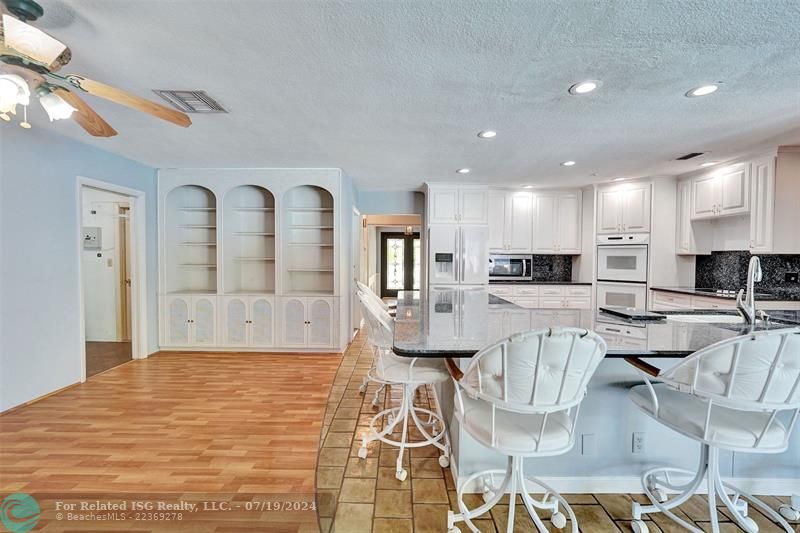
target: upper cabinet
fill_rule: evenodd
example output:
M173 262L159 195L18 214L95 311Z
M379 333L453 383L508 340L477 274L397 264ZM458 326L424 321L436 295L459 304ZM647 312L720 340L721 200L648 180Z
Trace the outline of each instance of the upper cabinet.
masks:
M487 190L483 187L468 187L438 186L434 185L428 187L428 224L450 223L473 224L486 224L488 220L489 199Z
M774 233L775 198L775 169L774 158L769 157L753 162L751 168L751 207L749 248L752 253L768 253L773 251Z
M692 220L698 220L726 216L747 214L750 210L750 164L739 163L692 179Z
M582 192L578 191L559 191L534 193L533 198L533 211L534 215L533 230L533 252L537 254L553 254L576 255L581 253L581 228Z
M600 188L597 194L597 234L609 234L627 232L650 232L651 196L651 184L647 182L635 182Z
M491 190L488 196L489 242L489 248L491 252L525 253L531 250L532 244L533 220L533 195L529 192L520 192Z

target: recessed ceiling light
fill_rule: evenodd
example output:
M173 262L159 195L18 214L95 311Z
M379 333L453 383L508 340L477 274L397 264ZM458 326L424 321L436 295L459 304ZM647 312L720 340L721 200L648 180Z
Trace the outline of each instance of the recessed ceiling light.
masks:
M485 130L478 133L478 137L480 138L487 139L494 138L497 134L497 132L492 130Z
M530 189L534 187L531 185L526 185L522 187L525 189Z
M467 168L460 168L456 170L457 173L462 174L466 174L470 173L471 169Z
M598 88L601 84L601 82L597 80L586 80L573 84L568 90L568 92L573 95L581 95L586 94L593 91Z
M696 97L705 96L713 93L717 91L719 87L717 84L707 84L692 89L686 92L685 96L690 97Z
M571 167L569 166L573 166L577 163L574 161L568 160L570 161L565 161L561 163L562 166Z
M701 167L709 167L718 164L718 162L716 161L708 161L700 164Z

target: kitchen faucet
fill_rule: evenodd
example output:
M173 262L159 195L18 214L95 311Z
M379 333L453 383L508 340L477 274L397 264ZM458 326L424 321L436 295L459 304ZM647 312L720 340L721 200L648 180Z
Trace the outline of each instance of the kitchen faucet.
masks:
M746 287L746 295L744 299L742 298L744 289L739 290L736 301L737 309L744 319L747 324L754 324L756 319L756 314L754 290L754 283L762 281L762 270L759 256L752 256L749 263L748 268Z

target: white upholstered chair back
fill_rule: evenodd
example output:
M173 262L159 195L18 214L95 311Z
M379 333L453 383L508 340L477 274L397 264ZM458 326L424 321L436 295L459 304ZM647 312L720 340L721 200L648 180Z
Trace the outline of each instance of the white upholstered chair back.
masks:
M368 342L377 350L391 350L393 343L393 320L386 310L376 304L376 303L369 295L359 290L358 296L362 306L362 313L367 329Z
M552 328L517 334L487 347L474 356L460 383L467 394L489 402L501 409L523 413L538 413L566 410L580 403L586 393L587 385L607 350L605 341L593 332L577 328Z
M361 281L356 281L358 292L364 294L368 298L376 305L383 309L388 311L389 307L375 292L366 285L360 282Z
M722 341L703 349L684 359L673 367L659 374L658 378L677 390L690 393L713 400L715 404L735 409L761 411L795 409L800 408L800 327L756 332Z

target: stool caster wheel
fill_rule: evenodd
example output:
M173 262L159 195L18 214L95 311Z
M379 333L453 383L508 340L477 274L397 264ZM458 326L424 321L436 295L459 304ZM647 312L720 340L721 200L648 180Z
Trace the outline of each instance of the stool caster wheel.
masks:
M665 491L657 488L652 491L653 494L660 503L665 503L668 499L668 497Z
M482 500L483 498L484 503L488 503L495 497L495 493L491 490L489 489L485 489L482 495Z
M632 529L634 533L649 533L649 529L646 523L640 520L634 520L631 524Z
M791 505L785 504L779 507L779 513L786 519L791 521L795 521L800 520L800 511L794 509Z
M397 470L395 475L396 479L402 482L406 480L408 473L406 469Z
M752 518L744 516L742 519L746 526L746 531L748 531L748 533L758 533L759 529L759 527L755 521Z
M366 459L368 455L368 450L365 446L361 446L363 447L360 447L357 453L359 458L362 459Z
M439 464L442 468L446 468L450 465L449 458L447 455L440 455L438 459Z
M362 396L363 395L366 393L367 389L367 385L368 384L364 383L359 387L359 392Z
M372 407L375 409L378 409L380 405L380 403L378 399L376 399L378 398L374 399L372 403Z
M566 516L560 512L555 512L551 517L551 521L552 525L558 529L562 529L566 526L567 522Z

